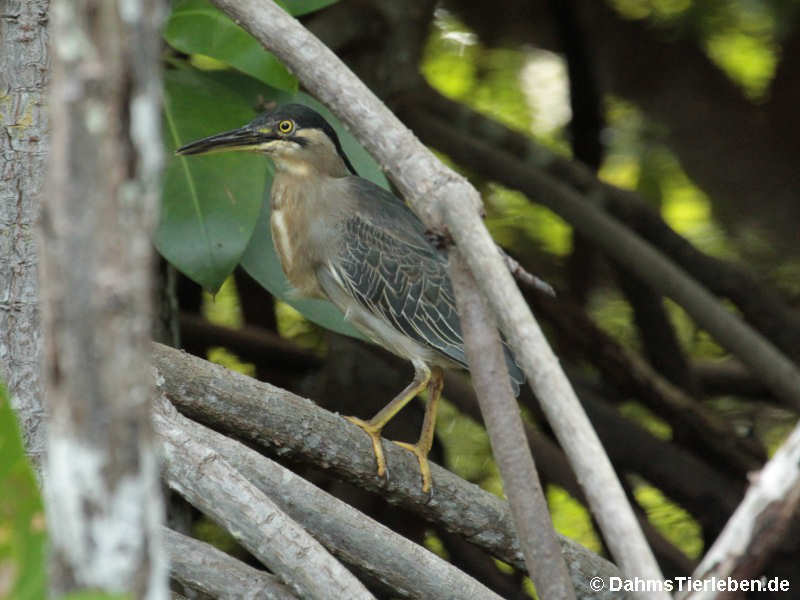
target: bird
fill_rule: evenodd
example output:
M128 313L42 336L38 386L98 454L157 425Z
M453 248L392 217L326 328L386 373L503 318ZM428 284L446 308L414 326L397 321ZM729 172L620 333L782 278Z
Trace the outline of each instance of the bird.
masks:
M183 156L228 151L249 151L271 157L275 168L270 194L270 227L275 250L288 281L299 297L328 299L344 313L345 318L374 343L410 362L415 372L412 381L369 420L344 417L370 435L378 476L384 479L387 469L381 438L382 429L406 404L427 389L429 397L418 442L394 442L416 455L424 493L431 493L432 479L427 457L433 442L437 405L443 390L443 369L458 368L467 369L463 339L445 252L436 247L422 222L400 198L369 180L359 177L345 152L333 127L315 110L303 104L289 103L262 114L242 127L187 143L175 151ZM504 352L515 396L525 378L504 341Z

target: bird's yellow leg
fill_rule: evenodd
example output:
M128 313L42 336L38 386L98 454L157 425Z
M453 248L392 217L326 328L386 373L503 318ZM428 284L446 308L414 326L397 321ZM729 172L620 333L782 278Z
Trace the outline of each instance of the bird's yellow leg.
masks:
M407 404L427 386L431 376L431 372L426 365L414 363L415 375L413 381L381 410L367 422L358 418L349 416L345 418L365 431L371 438L377 465L377 473L380 478L386 474L386 463L382 446L380 434L384 426Z
M419 439L415 445L403 442L394 442L399 446L403 447L414 453L418 460L422 479L422 492L427 493L431 490L432 478L427 456L431 449L434 437L437 406L443 387L443 370L434 366L428 384L429 398Z

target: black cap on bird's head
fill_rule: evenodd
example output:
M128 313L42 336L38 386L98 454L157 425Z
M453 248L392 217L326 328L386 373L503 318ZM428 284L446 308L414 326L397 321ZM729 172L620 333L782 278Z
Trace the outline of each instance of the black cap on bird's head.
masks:
M272 111L262 114L243 127L211 136L191 142L177 149L176 153L182 155L190 155L230 151L247 151L264 153L273 157L278 165L283 160L291 160L298 161L303 159L304 149L319 149L319 145L331 144L329 151L338 155L348 170L355 175L355 170L343 150L337 134L333 128L319 113L305 105L293 103L280 106Z

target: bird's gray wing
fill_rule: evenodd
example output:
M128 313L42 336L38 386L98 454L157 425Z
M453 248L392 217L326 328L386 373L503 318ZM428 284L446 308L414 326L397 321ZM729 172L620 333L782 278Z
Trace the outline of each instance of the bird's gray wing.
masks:
M385 230L377 228L361 215L352 215L344 224L346 240L336 261L331 265L348 295L364 308L415 341L439 352L455 362L466 366L460 327L451 285L448 277L446 260L430 246L412 244Z
M423 224L401 201L381 188L363 179L351 177L348 182L355 193L349 197L359 197L358 209L346 218L343 225L345 238L336 261L332 261L327 267L336 271L334 279L338 280L346 293L363 307L412 339L439 352L458 364L466 367L462 335L451 282L449 276L447 258L427 240ZM506 347L507 361L516 392L524 377Z

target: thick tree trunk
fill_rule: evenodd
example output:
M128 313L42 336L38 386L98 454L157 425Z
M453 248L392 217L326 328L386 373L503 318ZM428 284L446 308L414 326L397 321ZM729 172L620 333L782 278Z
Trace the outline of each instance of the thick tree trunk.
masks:
M52 125L50 171L42 215L42 310L45 350L44 385L50 411L45 489L51 545L52 588L57 595L84 587L128 593L137 598L166 598L166 563L158 543L162 509L150 414L153 377L148 362L152 306L151 291L152 251L149 239L155 220L162 155L160 132L159 27L164 8L162 0L133 0L122 4L95 0L55 0L52 8L53 66L50 99Z
M38 273L34 231L45 174L47 114L43 98L47 75L48 49L47 15L49 0L3 0L0 4L0 378L8 384L12 405L18 415L28 454L38 469L43 461L45 446L45 434L40 371L41 349Z

